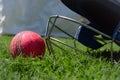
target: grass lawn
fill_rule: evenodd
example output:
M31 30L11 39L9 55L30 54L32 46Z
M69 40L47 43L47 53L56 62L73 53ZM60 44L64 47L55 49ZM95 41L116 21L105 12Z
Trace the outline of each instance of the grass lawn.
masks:
M20 57L20 56L14 59L10 56L9 50L9 46L10 42L13 37L14 36L0 36L0 80L120 80L120 64L119 60L113 63L108 60L107 60L101 56L100 55L102 55L101 52L101 50L95 51L94 50L91 54L96 58L92 58L88 56L84 55L79 52L75 52L75 51L71 49L67 49L68 51L69 52L65 52L57 48L55 48L55 53L51 55L49 53L47 49L43 59L35 58L24 58ZM120 53L119 52L119 50L120 50L118 46L115 47L116 52ZM109 49L107 53L107 51L103 52L107 54L110 54ZM105 47L102 50L107 47L109 48L109 45ZM87 49L82 47L80 48L83 48L85 50ZM63 47L65 46L61 45L59 45ZM98 56L99 52L101 54L99 55ZM67 40L66 38L65 40Z

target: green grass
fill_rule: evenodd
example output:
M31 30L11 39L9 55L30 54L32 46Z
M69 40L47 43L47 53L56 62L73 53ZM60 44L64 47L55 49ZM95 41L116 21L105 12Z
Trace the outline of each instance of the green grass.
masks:
M18 57L14 59L10 56L9 50L9 46L10 42L13 37L11 36L1 36L0 39L0 80L120 80L120 65L119 61L113 63L109 61L108 61L104 58L100 57L94 58L84 55L79 52L75 52L75 51L71 49L67 49L68 51L69 52L65 52L57 48L55 48L55 53L52 55L49 54L48 50L46 50L46 53L43 59L35 58L26 58ZM101 50L96 51L92 51L95 52L91 54L94 54L99 53L106 48L106 47ZM115 49L119 50L117 46L116 45ZM69 43L67 39L63 39ZM61 46L65 48L63 45L59 45ZM83 48L85 50L87 49L82 47L80 48ZM108 45L107 47L109 47Z

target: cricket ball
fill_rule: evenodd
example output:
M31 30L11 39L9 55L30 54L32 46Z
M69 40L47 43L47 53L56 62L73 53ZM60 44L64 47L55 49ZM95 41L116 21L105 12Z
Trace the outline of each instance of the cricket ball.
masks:
M44 56L46 47L45 44L44 40L40 35L35 32L31 31L24 31L20 32L14 36L10 43L10 53L13 58L14 58L20 55L24 57L41 57L42 58Z

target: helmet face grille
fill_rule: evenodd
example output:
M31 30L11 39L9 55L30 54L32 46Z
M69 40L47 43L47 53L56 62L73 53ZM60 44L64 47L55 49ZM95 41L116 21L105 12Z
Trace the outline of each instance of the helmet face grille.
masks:
M64 39L63 41L59 40L61 41L57 40L57 38L52 34L54 34L54 30L55 31L61 32L59 33L62 34L67 35L63 37L67 38L66 37L69 39L72 39L78 41L78 43L82 44L86 47L93 48L91 49L96 49L100 48L108 43L116 41L118 42L120 41L117 41L116 38L114 38L115 40L113 40L112 34L111 36L110 36L100 31L95 28L94 27L93 25L85 24L80 21L77 21L73 19L63 16L53 15L55 16L51 16L48 21L48 25L45 27L47 27L46 30L46 38L47 46L49 46L49 49L53 50L51 46L51 44L57 45L55 44L57 43L53 43L57 41L59 44L59 42L61 43L66 45L66 44L62 42L64 42ZM98 41L101 39L98 38L96 38L96 35L99 36L103 35L102 36L101 38L102 38L101 41ZM60 26L59 22L62 21L64 25L61 24ZM117 30L118 32L116 33L119 33L120 29L118 31L118 27ZM108 41L106 42L105 43L106 39L105 39L106 37ZM59 46L58 44L57 48ZM73 45L72 48L74 47ZM53 52L55 51L50 51ZM100 39L98 40L96 39L98 39ZM101 43L102 41L102 45ZM66 43L68 44L70 43ZM71 28L73 29L70 29Z

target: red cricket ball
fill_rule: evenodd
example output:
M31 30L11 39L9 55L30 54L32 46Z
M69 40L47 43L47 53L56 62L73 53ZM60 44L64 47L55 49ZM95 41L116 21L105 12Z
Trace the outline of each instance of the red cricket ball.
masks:
M24 57L41 57L42 58L44 56L46 47L45 44L45 43L42 37L38 34L32 31L23 31L21 32L20 32L14 36L10 44L10 53L12 56L14 58L20 55L22 55Z

